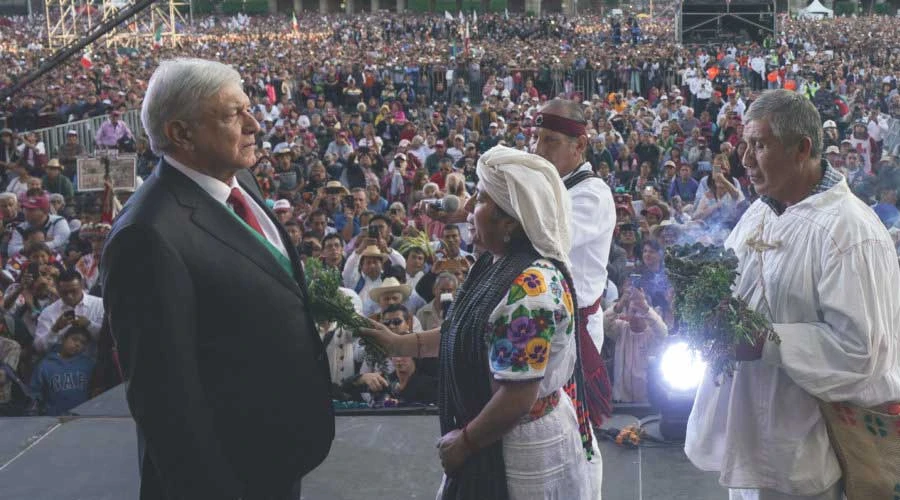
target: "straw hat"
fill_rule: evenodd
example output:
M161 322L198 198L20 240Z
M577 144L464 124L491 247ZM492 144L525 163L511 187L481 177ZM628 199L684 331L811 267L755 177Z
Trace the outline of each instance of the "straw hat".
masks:
M403 297L403 301L407 300L411 293L411 287L405 284L401 284L395 277L389 277L384 279L381 285L370 290L369 293L370 298L377 303L382 295L389 293L400 293Z
M48 162L45 167L48 168L62 168L62 166L57 158L53 158L48 161Z
M650 233L653 238L658 238L659 234L664 230L668 230L673 231L677 234L681 234L683 227L679 224L671 220L664 220L658 224L651 227Z
M350 194L346 187L342 185L340 181L334 180L327 182L325 186L325 191L340 190L341 194L345 196Z
M368 245L360 255L360 258L369 257L377 257L383 260L388 260L389 256L381 251L379 247L374 245Z

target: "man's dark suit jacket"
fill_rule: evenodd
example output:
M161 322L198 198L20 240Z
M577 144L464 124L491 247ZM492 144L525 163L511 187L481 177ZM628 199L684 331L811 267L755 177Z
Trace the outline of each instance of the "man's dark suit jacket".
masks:
M102 257L103 300L129 383L127 398L144 446L142 460L142 499L284 498L294 482L322 462L329 450L335 431L330 399L330 379L323 347L308 309L302 268L296 250L287 244L295 277L289 276L267 249L219 202L175 168L163 161L126 205L114 225ZM236 176L241 185L274 221L274 214L262 203L258 187L250 171L241 171ZM284 242L290 241L282 227L276 223Z

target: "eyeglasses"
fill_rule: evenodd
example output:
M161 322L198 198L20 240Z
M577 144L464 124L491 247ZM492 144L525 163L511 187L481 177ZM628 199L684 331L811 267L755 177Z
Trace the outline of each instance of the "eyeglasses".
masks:
M398 326L402 326L405 322L406 321L400 318L394 318L394 319L383 321L382 324L389 327Z

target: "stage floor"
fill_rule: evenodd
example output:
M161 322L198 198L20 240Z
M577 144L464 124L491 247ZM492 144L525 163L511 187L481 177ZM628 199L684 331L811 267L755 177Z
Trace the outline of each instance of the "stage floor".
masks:
M138 483L135 427L125 404L123 387L118 387L78 408L79 417L60 419L45 417L0 419L0 500L137 500ZM337 416L337 435L328 459L303 481L303 500L368 500L433 499L441 474L434 446L438 431L437 416ZM688 462L680 446L650 445L636 449L621 448L608 441L600 441L604 465L603 500L642 500L646 499L721 500L727 498L727 491L717 484L717 474L700 472ZM616 415L609 424L619 428L636 422L635 417ZM647 430L655 432L651 423Z

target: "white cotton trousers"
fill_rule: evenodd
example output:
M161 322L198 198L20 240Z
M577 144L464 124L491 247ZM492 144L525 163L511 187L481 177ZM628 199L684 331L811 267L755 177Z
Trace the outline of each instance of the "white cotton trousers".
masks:
M783 493L768 489L729 489L729 500L844 500L842 482L838 481L837 483L823 493L817 495L807 496L792 495Z

